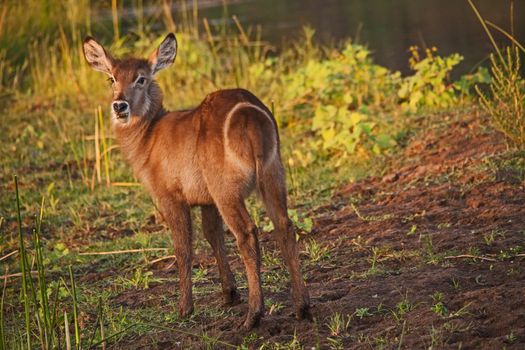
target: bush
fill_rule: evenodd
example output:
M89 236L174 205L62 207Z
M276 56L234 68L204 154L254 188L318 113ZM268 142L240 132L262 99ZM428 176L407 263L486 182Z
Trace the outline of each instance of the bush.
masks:
M285 99L291 102L296 113L305 116L310 121L311 129L317 137L318 142L311 145L323 154L347 156L359 152L380 154L395 148L397 135L402 132L403 120L400 116L423 111L449 108L460 103L460 97L468 96L471 87L477 82L486 81L486 72L481 71L473 75L464 77L457 83L450 83L449 73L463 59L459 54L443 57L436 55L436 49L426 50L426 57L421 59L416 47L411 48L412 55L410 62L414 74L403 78L399 72L394 72L373 63L368 49L360 45L349 43L340 51L335 51L326 59L309 60L301 67L289 73L284 79Z

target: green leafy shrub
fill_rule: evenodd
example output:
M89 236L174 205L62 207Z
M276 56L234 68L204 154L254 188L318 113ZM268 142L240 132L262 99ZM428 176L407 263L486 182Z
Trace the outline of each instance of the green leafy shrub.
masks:
M399 72L392 73L387 69L373 63L371 59L369 50L363 46L349 43L341 52L333 51L327 60L308 61L304 66L292 72L285 77L285 84L286 88L285 97L294 103L294 109L301 114L305 114L310 120L311 129L321 141L315 146L329 153L352 154L357 151L358 146L366 146L379 152L384 148L395 145L393 138L386 134L380 134L378 126L378 120L369 116L383 112L396 104L395 89L401 78Z
M457 97L455 85L449 83L449 75L453 68L463 60L462 56L458 54L453 54L446 57L441 57L436 55L437 50L435 47L426 50L426 56L421 60L418 48L414 46L410 48L412 55L409 61L411 67L414 71L414 75L406 77L400 87L398 94L402 101L402 106L405 111L416 112L422 108L448 108L457 102Z
M384 153L395 147L397 134L401 132L403 121L400 116L421 111L448 108L460 103L460 97L468 96L475 83L486 81L487 74L482 69L473 75L465 76L456 83L452 83L449 76L452 69L462 60L462 56L455 54L445 57L438 56L435 48L426 50L426 57L421 58L417 47L411 47L412 56L409 62L415 74L404 77L398 72L394 72L373 63L368 49L361 45L349 43L340 51L331 51L326 59L309 60L303 66L288 73L284 79L285 97L292 105L293 114L305 116L310 122L311 129L317 137L317 141L310 145L321 154L348 156L357 152L364 153Z

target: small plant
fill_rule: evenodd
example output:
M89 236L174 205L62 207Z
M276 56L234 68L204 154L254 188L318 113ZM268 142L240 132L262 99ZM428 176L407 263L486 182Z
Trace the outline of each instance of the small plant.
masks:
M461 317L469 314L468 309L470 307L471 303L468 303L458 310L450 313L449 317L452 318Z
M286 285L288 277L287 273L282 269L275 269L277 270L272 270L262 273L262 278L264 282L271 291L276 292L281 291Z
M309 217L297 210L293 209L289 209L288 214L293 224L305 233L310 233L312 229L313 225L313 220Z
M270 315L279 313L284 307L284 305L283 303L270 301L268 309L269 310L268 313Z
M443 347L443 331L438 328L436 328L432 325L430 333L431 343L429 347L428 348L429 350L442 349Z
M153 271L145 271L140 267L135 270L131 278L127 278L121 277L118 278L119 280L125 288L145 289L149 289L149 284L153 282L157 282L161 281L160 279L153 277Z
M317 241L313 239L309 239L304 245L305 249L305 252L311 261L311 262L316 263L326 259L330 257L329 248L325 246L321 246Z
M451 223L445 222L441 223L438 224L438 229L450 228L451 227Z
M449 311L443 302L444 295L440 292L435 292L432 296L433 302L434 300L434 304L431 308L432 311L441 317L446 317L449 315Z
M201 265L200 267L195 270L194 271L194 275L193 277L196 282L199 282L207 280L208 270L209 269L207 269Z
M468 255L475 256L479 256L481 253L479 248L470 246L472 247L468 247L467 252Z
M330 331L331 336L339 336L346 332L348 328L352 318L351 316L346 317L337 311L336 313L331 316L330 317L328 321L327 326Z
M372 250L371 265L371 266L367 272L367 274L372 275L374 275L378 273L378 269L376 265L379 257L380 252L380 248L378 247L372 247L371 252Z
M485 243L487 246L491 246L494 242L495 240L495 230L493 230L489 233L483 235Z
M507 335L505 337L505 342L509 344L510 344L514 343L517 339L517 337L512 329L511 332Z
M277 255L275 251L262 248L262 257L261 257L263 265L268 266L281 266L282 264L280 259Z
M516 247L511 247L507 250L500 250L498 257L500 260L504 260L513 258L517 255L521 253L523 251L523 247L521 246L514 246Z
M327 340L329 343L329 349L332 350L342 350L344 349L344 345L341 338L339 337L328 337Z
M409 302L407 298L404 299L396 304L396 308L398 315L400 315L402 316L411 311L412 311L413 307L413 305Z
M408 236L415 234L417 230L417 225L415 224L413 224L410 229L406 234Z
M382 215L378 215L366 216L361 213L355 203L351 203L351 207L354 211L358 218L364 221L371 221L369 222L376 221L385 221L393 218L395 216L392 214L386 213Z
M260 350L303 350L304 348L297 337L297 335L295 331L294 332L293 336L290 341L286 343L282 343L278 342L269 344L267 343L263 344L259 349Z
M242 343L238 348L240 350L247 350L251 348L253 343L259 339L259 337L256 332L251 332L251 333L244 337Z
M396 306L391 312L395 320L398 322L402 321L404 315L413 310L416 307L409 301L408 296L408 291L404 296L402 300L399 301L396 305Z
M426 235L422 237L422 239L424 246L424 256L427 263L430 264L436 265L437 264L441 261L441 257L437 254L436 253L433 245L432 238L430 235Z
M365 317L367 317L372 316L372 315L369 308L367 307L363 307L361 308L357 308L354 314L361 319Z
M453 285L455 290L458 290L460 286L459 280L457 280L457 279L453 277L451 280L451 281Z

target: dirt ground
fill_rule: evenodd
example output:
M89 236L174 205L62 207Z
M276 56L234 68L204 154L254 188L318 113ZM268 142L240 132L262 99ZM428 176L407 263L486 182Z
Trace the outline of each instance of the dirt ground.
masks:
M282 348L294 348L294 337L306 350L313 347L355 349L367 348L444 349L525 349L525 257L522 250L525 242L525 186L521 176L512 169L494 165L492 160L499 159L505 150L501 136L483 127L477 115L463 120L454 120L427 131L412 140L387 174L350 184L341 189L329 205L313 210L314 226L311 234L301 242L302 248L312 238L325 250L324 256L312 263L304 253L302 259L313 306L314 322L296 321L293 317L287 288L275 289L265 281L265 297L284 306L267 314L258 328L250 335L236 329L246 312L247 289L241 288L243 303L228 309L223 316L197 314L195 332L235 345L243 344L248 348L257 348L264 343L281 344ZM149 338L128 339L125 348L204 348L202 337L168 330L160 333L153 346ZM176 284L165 283L152 285L146 290L125 292L113 301L129 308L160 304L154 297L163 294L176 298ZM196 309L204 309L221 304L218 271L210 254L196 255L196 266L206 266L214 284L197 282L197 287L214 288L214 292L196 296ZM155 275L176 274L176 269L166 262L155 265ZM275 246L269 234L261 234L262 247L273 252ZM334 331L328 326L338 313L344 320L341 330ZM241 261L235 255L232 259L233 268L238 272L243 272ZM212 348L222 348L228 345L212 342Z

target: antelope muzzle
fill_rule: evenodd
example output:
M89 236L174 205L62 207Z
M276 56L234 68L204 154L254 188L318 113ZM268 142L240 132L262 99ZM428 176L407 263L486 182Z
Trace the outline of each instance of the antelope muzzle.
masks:
M129 117L130 113L130 107L128 102L126 101L120 100L113 101L112 108L113 113L117 119L121 120L126 119Z

